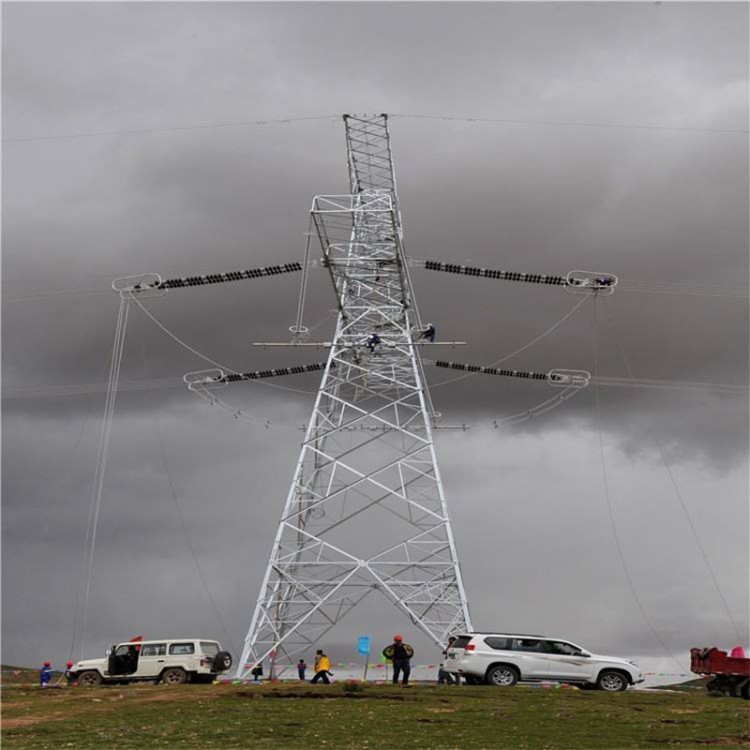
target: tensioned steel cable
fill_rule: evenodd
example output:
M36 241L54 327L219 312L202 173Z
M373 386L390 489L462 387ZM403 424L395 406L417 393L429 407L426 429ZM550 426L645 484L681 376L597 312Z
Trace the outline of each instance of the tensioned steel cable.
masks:
M712 581L739 642L743 641L743 637L735 621L704 547L700 540L699 536L670 465L667 459L661 442L657 436L653 435L661 460L668 475L676 497L691 531L694 539L708 570ZM614 323L610 307L605 305L610 325L615 334L621 356L631 378L635 380L634 374L620 337Z
M226 642L231 646L232 652L236 654L236 649L217 606L194 547L177 494L175 486L169 466L157 410L153 410L154 424L160 455L168 483L173 503L175 507L187 548L210 605L218 623L226 638ZM145 342L141 338L141 351L145 372L149 373L149 365L146 353Z
M531 341L523 346L489 364L488 367L494 367L524 351L532 346L544 338L555 330L561 325L583 304L587 301L588 297L582 297L566 314L555 323ZM473 376L475 372L470 373L441 381L435 384L431 384L428 388L432 389Z
M84 554L81 570L74 600L74 604L72 628L70 649L68 656L68 660L72 660L75 652L75 640L77 632L79 609L83 585L86 555ZM73 446L71 453L71 461L75 457L86 428L91 417L96 403L96 399L92 399ZM84 551L88 545L89 528L89 522L87 522L87 529L84 541Z
M236 370L208 357L197 350L178 337L165 326L143 305L138 298L133 298L140 309L165 333L176 342L186 349L205 361L221 369L234 374L242 374ZM262 380L258 380L258 382L271 387L300 394L309 395L317 395L314 392L282 386Z
M154 410L154 419L158 443L162 461L169 485L171 496L176 510L187 547L211 607L233 653L238 653L222 618L199 561L191 539L177 495L173 479L168 464L157 412Z
M599 391L599 387L596 381L598 374L597 319L597 298L595 297L592 307L593 317L593 331L594 387L599 451L600 461L606 505L612 533L621 567L632 596L643 618L657 641L668 655L681 670L687 669L677 659L660 636L644 608L634 584L625 558L615 520L605 460Z
M81 658L83 658L92 572L98 526L106 467L108 457L115 405L129 311L129 300L121 296L116 328L102 428L100 438L90 512L87 527L87 537L84 553L85 583L83 598L81 636Z

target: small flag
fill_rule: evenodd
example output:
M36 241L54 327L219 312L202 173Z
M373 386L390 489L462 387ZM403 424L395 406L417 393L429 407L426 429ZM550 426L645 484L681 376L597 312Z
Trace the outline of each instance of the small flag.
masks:
M371 647L371 635L363 635L358 638L357 647L358 653L365 656L369 655Z

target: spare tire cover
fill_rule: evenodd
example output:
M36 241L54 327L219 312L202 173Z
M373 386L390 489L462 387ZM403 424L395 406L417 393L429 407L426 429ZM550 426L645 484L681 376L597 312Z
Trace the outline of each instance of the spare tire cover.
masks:
M232 655L227 651L220 651L213 659L213 666L215 671L224 671L229 669L232 665Z

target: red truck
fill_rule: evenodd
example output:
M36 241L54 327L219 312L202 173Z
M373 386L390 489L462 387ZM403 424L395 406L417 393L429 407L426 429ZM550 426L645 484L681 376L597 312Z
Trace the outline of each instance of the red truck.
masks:
M691 648L691 671L697 674L711 676L705 687L710 692L719 692L727 694L733 697L749 698L750 678L750 658L743 658L733 657L715 647L701 648Z

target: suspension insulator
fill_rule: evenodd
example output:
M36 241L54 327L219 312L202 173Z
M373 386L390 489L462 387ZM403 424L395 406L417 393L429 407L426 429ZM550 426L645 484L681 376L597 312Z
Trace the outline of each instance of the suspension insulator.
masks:
M314 363L310 364L239 373L226 374L221 369L212 369L187 373L183 378L189 389L225 387L230 383L270 378L280 376L325 370L326 363Z
M171 289L199 286L264 277L301 271L303 265L299 262L291 262L283 264L252 269L162 280L160 274L150 273L125 277L119 277L112 282L112 287L122 295L145 297L161 296Z
M513 377L536 380L548 380L548 373L539 373L527 371L504 369L474 365L441 361L436 361L434 364L438 367L475 373Z
M567 283L565 276L514 272L463 265L427 260L424 265L425 270L430 270L484 278L559 286L563 286Z

